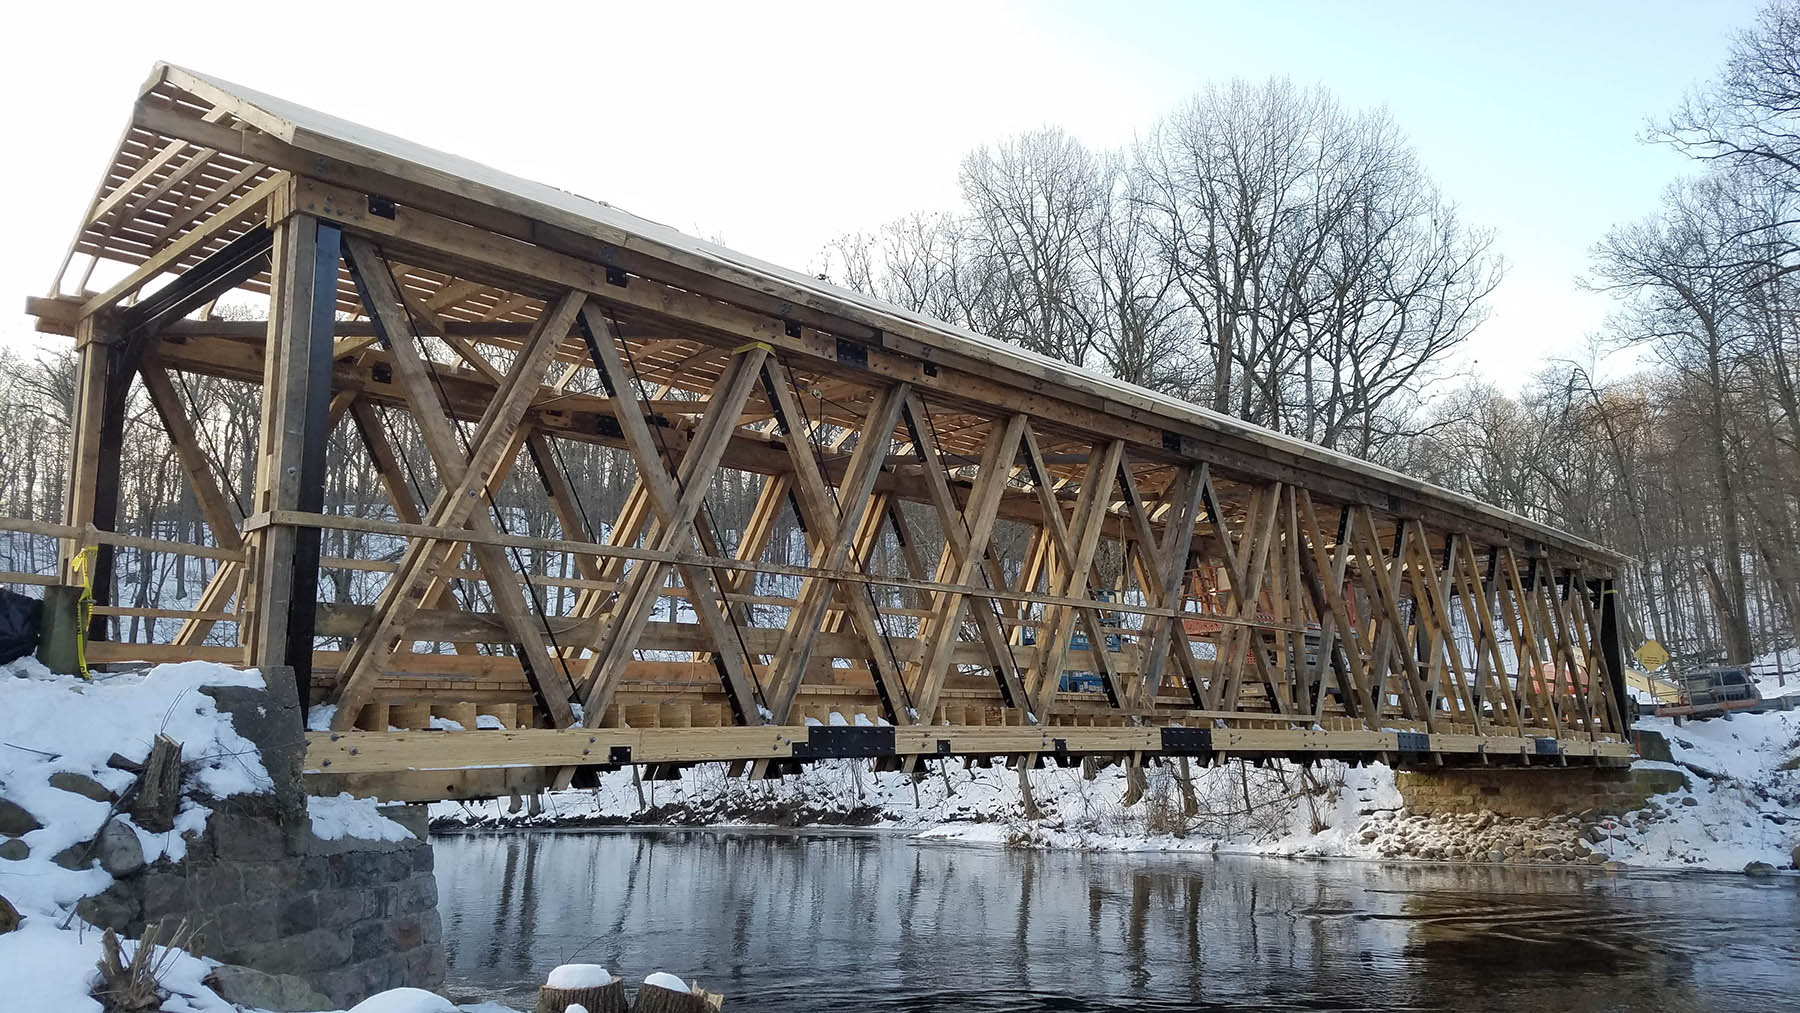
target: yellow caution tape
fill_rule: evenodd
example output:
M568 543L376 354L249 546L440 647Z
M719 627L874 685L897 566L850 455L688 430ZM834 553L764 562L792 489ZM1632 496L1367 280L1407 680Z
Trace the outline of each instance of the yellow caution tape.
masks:
M734 356L749 350L759 348L772 355L776 353L772 345L761 341L752 341L737 347L733 349L731 354Z
M92 585L94 560L98 546L87 546L79 551L71 561L72 575L79 575L82 585L82 592L76 604L76 652L80 677L85 680L90 678L88 666L85 655L85 644L91 620L93 606Z

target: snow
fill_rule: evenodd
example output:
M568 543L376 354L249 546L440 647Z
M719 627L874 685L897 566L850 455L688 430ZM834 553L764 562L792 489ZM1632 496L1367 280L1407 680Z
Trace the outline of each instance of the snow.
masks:
M614 979L604 966L594 964L564 964L552 969L545 982L548 987L560 989L579 989L601 987L611 984Z
M577 1003L572 1003L564 1009L564 1013L588 1013L584 1005Z
M730 778L720 765L697 765L673 781L635 783L629 768L603 774L597 787L549 794L539 816L507 814L504 803L440 803L432 808L434 821L483 825L543 826L635 822L733 826L771 821L777 812L788 822L904 829L923 838L975 845L1137 852L1206 852L1343 858L1495 861L1603 863L1739 871L1751 860L1787 867L1800 836L1800 772L1779 769L1800 753L1800 712L1778 712L1683 724L1650 718L1639 726L1668 733L1676 759L1720 775L1715 781L1677 764L1692 784L1691 791L1655 797L1644 810L1611 820L1522 820L1475 813L1440 817L1406 812L1391 769L1378 763L1359 768L1328 761L1307 772L1285 761L1259 768L1189 765L1199 814L1183 819L1177 768L1150 768L1144 800L1125 806L1129 785L1121 767L1107 766L1087 780L1079 767L1048 766L1029 775L1041 819L1026 817L1015 770L928 761L926 777L916 782L899 772L876 772L868 761L829 761L809 765L798 776L762 783ZM838 727L853 723L842 714L829 714L826 722Z
M203 830L209 812L202 799L269 791L273 786L252 744L235 733L230 720L201 689L208 686L263 687L259 673L199 662L161 665L136 673L96 673L91 682L51 673L34 659L24 658L0 668L0 692L7 701L0 718L0 791L44 825L20 838L31 850L26 859L0 863L0 891L24 916L19 930L0 936L0 968L30 968L30 974L10 974L0 1010L98 1013L101 1005L89 997L102 935L69 913L79 899L107 889L112 878L95 865L73 872L50 860L65 848L91 839L108 820L121 821L136 833L147 861L185 856L184 834ZM171 832L151 834L108 804L50 786L50 777L60 772L84 775L115 794L129 788L135 776L105 765L113 752L142 763L159 731L182 743L185 796ZM172 994L161 1008L168 1013L229 1013L233 1009L201 982L214 963L179 951L162 950L157 959L162 983ZM136 944L128 939L122 946L128 957Z
M0 969L12 970L0 995L0 1013L100 1013L101 1005L89 996L101 951L101 933L70 912L79 899L105 890L113 879L95 864L74 872L51 861L63 849L90 840L108 820L121 821L137 834L147 861L185 856L184 834L203 831L210 812L206 800L271 791L273 786L253 744L238 734L203 687L263 687L259 673L199 662L160 665L134 673L96 673L91 682L51 673L30 657L0 667L0 795L26 809L43 826L22 836L31 853L22 860L0 862L0 891L23 915L19 929L0 936ZM106 766L113 752L141 764L159 732L182 743L184 797L172 832L152 834L106 803L50 786L50 778L61 771L87 776L114 794L128 789L135 775ZM234 1013L235 1009L202 982L217 962L161 947L155 962L160 983L170 994L162 1013ZM313 830L320 838L359 837L393 841L410 835L404 826L381 815L373 801L342 796L309 800ZM418 990L397 990L358 1004L357 1013L436 1013L456 1010L446 1000ZM121 946L128 960L137 943L124 939ZM330 714L315 710L310 720L329 722ZM507 1013L506 1007L490 1006L479 1013Z
M28 917L16 931L0 936L0 968L31 969L29 974L9 974L6 990L0 993L0 1013L101 1013L102 1005L87 994L97 980L96 964L101 956L101 936L95 931L62 930L44 916ZM160 1009L166 1013L233 1013L237 1010L201 982L217 962L160 947L155 962L160 969L159 980L170 995ZM135 951L135 941L123 941L121 949L128 960Z
M1739 870L1754 860L1780 867L1789 864L1800 833L1800 711L1741 713L1703 721L1687 721L1678 726L1666 718L1642 718L1634 727L1663 734L1669 741L1675 764L1641 763L1645 766L1676 769L1688 776L1689 788L1664 800L1664 818L1635 825L1612 843L1612 855L1623 863L1646 867Z
M185 784L215 798L268 791L273 786L252 744L238 735L201 686L263 686L260 674L201 662L161 665L140 674L96 674L92 682L52 674L34 659L24 658L0 668L0 690L7 702L0 714L0 789L7 799L25 808L44 826L23 836L31 854L21 861L0 863L0 892L25 914L62 912L82 897L105 890L111 878L97 867L72 872L53 863L50 858L70 846L91 839L109 819L123 820L138 836L147 862L186 855L185 833L203 830L209 809L193 798L184 798L172 832L154 833L138 827L108 804L50 786L50 777L60 771L85 775L115 794L128 789L135 775L106 766L113 752L142 763L159 731L182 743Z
M458 1009L446 999L434 993L416 988L395 988L369 997L351 1008L347 1013L459 1013Z
M356 798L347 793L341 793L337 796L311 796L308 801L308 811L313 833L323 840L336 840L347 836L370 840L394 841L405 840L413 835L405 826L381 814L378 800L371 798Z
M307 716L307 731L326 732L331 731L331 723L338 709L336 704L317 704L309 708Z
M690 988L680 977L664 972L653 972L644 979L644 984L678 992L689 992Z

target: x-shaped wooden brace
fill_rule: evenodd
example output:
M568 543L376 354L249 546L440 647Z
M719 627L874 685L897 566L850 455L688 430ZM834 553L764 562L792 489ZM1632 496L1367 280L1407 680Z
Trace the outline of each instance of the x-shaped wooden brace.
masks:
M1228 526L1209 474L1202 476L1202 495L1207 517L1217 539L1229 574L1232 616L1244 620L1254 620L1266 574L1282 485L1278 483L1253 490L1243 533L1235 539ZM1211 709L1236 709L1245 658L1249 657L1259 678L1268 689L1271 706L1280 712L1285 707L1261 644L1260 631L1254 627L1225 624L1217 638L1212 680L1207 689Z
M466 457L458 446L451 417L438 397L390 271L377 250L360 238L346 235L345 251L373 322L390 353L395 382L405 394L427 448L437 466L441 489L424 518L426 524L446 528L465 527L481 535L495 534L484 500L495 475L511 464L502 457L517 449L516 432L562 339L567 336L586 297L574 291L548 302L476 427ZM389 659L406 642L404 630L432 594L432 582L463 553L463 543L453 539L419 538L410 540L398 568L341 664L332 729L351 729ZM544 677L551 658L542 630L533 620L516 575L499 545L469 542L468 547L486 577L498 613L521 652L521 660L540 699L558 726L573 724L568 687L553 687Z
M1143 587L1152 606L1182 611L1181 588L1196 526L1203 489L1208 481L1208 465L1183 469L1165 493L1169 509L1161 541L1156 540L1148 509L1127 466L1120 469L1127 516L1133 528L1133 549ZM1140 707L1153 708L1166 663L1172 656L1195 707L1205 707L1204 688L1182 617L1149 616L1139 643L1143 644L1140 679L1135 696Z
M1495 632L1494 617L1494 582L1491 571L1498 563L1498 552L1490 552L1490 574L1485 579L1478 566L1471 538L1456 537L1453 569L1457 576L1457 591L1462 602L1466 624L1471 631L1476 651L1476 679L1498 718L1510 724L1516 735L1524 736L1522 717L1516 701L1504 682L1506 666Z
M1485 723L1474 700L1460 649L1450 626L1447 592L1453 579L1456 534L1447 535L1446 558L1443 566L1435 571L1424 526L1416 520L1402 520L1412 531L1409 556L1402 563L1402 572L1409 575L1413 591L1415 623L1423 634L1427 660L1425 680L1432 699L1446 698L1452 719L1467 717L1474 722L1478 734L1486 734Z
M790 375L780 363L772 363L764 372L765 389L794 468L792 490L801 519L813 541L812 567L838 571L849 561L854 543L891 445L892 436L911 386L903 382L883 390L870 407L834 500L809 439L810 430L796 397ZM771 705L776 724L788 721L822 627L825 612L835 597L846 609L868 652L876 689L889 721L907 725L920 720L865 587L822 577L806 577L802 584L775 652L772 670L776 684Z
M1343 693L1346 713L1373 722L1379 716L1379 700L1372 695L1367 668L1367 653L1363 650L1343 590L1350 549L1348 540L1341 531L1333 548L1327 548L1310 493L1303 489L1296 489L1300 529L1307 547L1300 557L1301 568L1312 594L1321 625L1315 680L1322 684L1324 669L1330 666ZM1347 528L1349 519L1346 507L1341 526ZM1344 642L1344 650L1337 649L1341 638ZM1320 707L1325 697L1321 686Z
M988 551L1000 505L1027 422L1022 414L991 425L968 504L959 508L952 493L938 440L923 402L915 396L907 399L902 418L920 455L927 492L946 538L936 573L936 582L967 586L989 560ZM970 601L961 591L947 590L930 593L930 616L922 619L908 671L921 714L930 721L945 682L965 606L973 617L1006 706L1024 706L1027 698L1004 627L989 600ZM1004 573L996 564L982 571L992 586L1005 588Z
M1350 538L1363 563L1357 570L1372 612L1368 623L1375 630L1369 657L1372 687L1378 701L1385 698L1387 677L1397 657L1402 691L1399 695L1406 717L1425 722L1428 730L1435 729L1434 710L1426 693L1425 680L1412 653L1401 645L1409 630L1398 610L1399 587L1410 531L1404 524L1399 525L1392 562L1381 545L1371 511L1366 507L1353 508Z
M1024 440L1033 482L1044 505L1045 524L1058 554L1067 564L1059 571L1060 586L1052 588L1052 594L1067 598L1088 598L1088 581L1123 455L1123 441L1115 440L1092 448L1071 519L1065 524L1060 503L1049 495L1049 475L1029 429ZM1096 601L1093 608L1053 605L1047 607L1037 640L1038 660L1034 671L1035 681L1029 682L1030 704L1028 712L1043 719L1060 682L1074 622L1080 619L1089 633L1089 651L1100 669L1114 706L1119 703L1117 679L1097 617L1103 604Z
M646 542L659 553L686 553L695 549L696 524L706 494L769 352L767 345L755 344L738 349L714 386L710 403L673 475L654 437L631 375L620 361L613 327L598 307L589 305L580 316L580 328L590 356L615 407L615 414L655 517ZM611 619L583 673L581 683L585 690L583 722L589 727L599 726L633 653L633 647L653 614L671 566L681 576L700 624L715 644L712 658L739 724L765 724L768 711L734 628L720 607L725 598L710 569L695 564L641 560L629 571Z

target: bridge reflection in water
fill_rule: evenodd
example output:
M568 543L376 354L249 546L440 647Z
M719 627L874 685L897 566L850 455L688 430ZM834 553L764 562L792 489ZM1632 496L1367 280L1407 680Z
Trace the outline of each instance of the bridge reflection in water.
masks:
M1734 877L1603 876L1589 872L1139 855L1040 854L924 844L890 836L716 830L472 835L438 840L438 872L455 988L523 1006L551 966L568 958L599 962L633 976L660 968L696 977L740 1008L795 1013L814 1010L1397 1009L1719 1010L1800 1008L1792 987L1800 968L1800 893L1787 881L1771 885Z

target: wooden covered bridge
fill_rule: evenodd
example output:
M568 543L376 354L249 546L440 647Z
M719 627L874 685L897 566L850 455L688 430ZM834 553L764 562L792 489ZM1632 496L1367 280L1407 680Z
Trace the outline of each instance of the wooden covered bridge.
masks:
M1620 556L1485 503L925 318L575 196L184 69L158 64L48 296L28 300L40 330L72 336L80 353L71 489L63 524L4 525L60 540L65 572L57 577L7 574L0 581L72 581L68 563L98 546L91 663L209 659L292 674L316 721L306 766L320 778L395 798L497 795L579 775L584 768L735 761L762 774L813 758L875 756L898 766L937 756L1382 756L1398 764L1614 764L1627 755L1614 586ZM126 406L137 384L155 408L211 532L202 545L117 533ZM239 517L203 444L182 381L195 375L235 381L261 392L254 503ZM205 590L181 608L137 608L107 600L117 551L200 557L213 563ZM326 443L335 427L354 427L391 501L326 512ZM617 516L591 518L562 459L573 440L625 456L636 470ZM531 469L556 513L556 538L514 534L501 486L514 469ZM760 489L747 520L730 530L713 523L715 477L727 471ZM225 319L213 306L228 293L266 295L266 319ZM436 483L418 489L394 434L425 448ZM355 531L362 558L321 556L321 532ZM119 642L106 617L141 616L155 642ZM367 595L332 594L331 571L354 571Z

